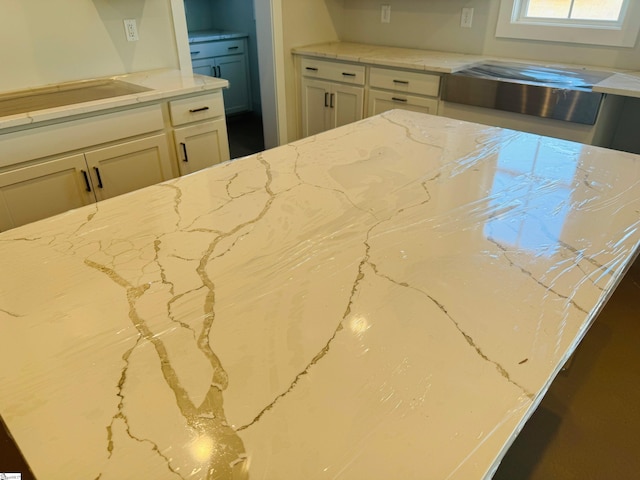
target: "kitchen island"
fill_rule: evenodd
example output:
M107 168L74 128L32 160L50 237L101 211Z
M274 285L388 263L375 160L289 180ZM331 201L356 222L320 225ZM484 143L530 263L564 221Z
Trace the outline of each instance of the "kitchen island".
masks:
M359 479L488 478L637 255L640 242L640 160L638 156L530 134L415 113L395 110L255 155L216 166L0 234L0 333L5 361L0 367L0 414L37 478L189 478Z

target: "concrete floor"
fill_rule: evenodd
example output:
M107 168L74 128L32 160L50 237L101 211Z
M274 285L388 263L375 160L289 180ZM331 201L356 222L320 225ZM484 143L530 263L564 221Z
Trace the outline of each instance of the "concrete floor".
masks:
M579 480L640 479L640 365L640 259L638 259L623 280L579 346L568 370L558 375L544 399L508 452L493 480Z

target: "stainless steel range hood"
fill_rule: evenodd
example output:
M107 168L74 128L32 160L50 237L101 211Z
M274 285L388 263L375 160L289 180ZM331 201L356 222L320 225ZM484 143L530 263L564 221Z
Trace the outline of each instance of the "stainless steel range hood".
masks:
M444 101L494 109L589 125L595 124L603 95L592 91L592 86L608 77L612 73L574 69L562 69L517 63L499 62L488 62L444 77L442 97Z

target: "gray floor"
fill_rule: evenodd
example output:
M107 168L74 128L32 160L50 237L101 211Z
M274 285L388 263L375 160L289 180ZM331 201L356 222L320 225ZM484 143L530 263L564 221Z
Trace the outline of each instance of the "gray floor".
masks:
M578 348L568 370L557 377L540 405L504 458L494 480L579 480L640 479L640 259L627 274Z

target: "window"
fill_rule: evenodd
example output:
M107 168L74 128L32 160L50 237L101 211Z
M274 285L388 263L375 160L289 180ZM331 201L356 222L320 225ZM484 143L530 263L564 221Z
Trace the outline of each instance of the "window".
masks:
M501 37L601 45L634 47L640 27L640 2L633 0L501 0L496 36Z

